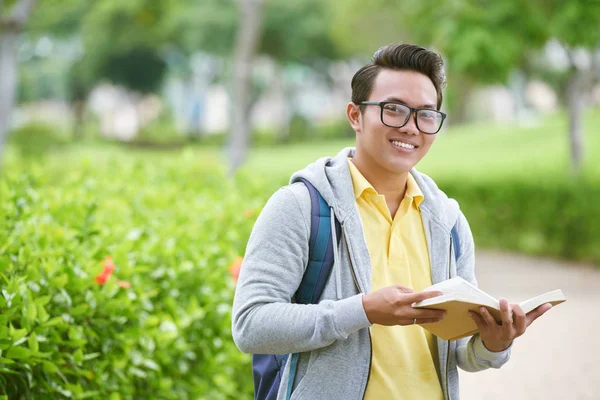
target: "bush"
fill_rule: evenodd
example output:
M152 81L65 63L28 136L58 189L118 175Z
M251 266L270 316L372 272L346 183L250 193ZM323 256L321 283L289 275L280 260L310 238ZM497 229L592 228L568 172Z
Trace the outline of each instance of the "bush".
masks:
M529 254L600 263L600 248L596 245L600 240L600 204L597 200L600 195L600 186L595 180L583 179L578 181L546 180L542 179L478 182L471 182L465 179L458 181L446 179L438 182L443 190L450 196L458 200L469 221L476 240L476 244L485 247L507 249Z
M300 143L312 143L316 141L328 141L342 139L354 138L355 134L346 120L334 121L323 124L315 125L302 116L295 115L290 122L289 131L289 135L285 137L280 136L276 130L262 128L260 129L254 129L252 133L251 144L252 147L267 147L285 144ZM206 134L197 140L200 144L208 146L223 146L227 145L227 132L222 133Z
M39 158L48 152L67 143L67 139L62 136L56 128L48 124L39 122L33 122L24 125L12 131L9 136L9 144L14 147L21 156L27 158Z
M100 398L115 399L151 398L172 399L238 399L251 397L252 387L249 357L239 352L231 339L231 306L235 286L227 268L243 252L254 218L268 195L256 196L263 191L254 183L227 180L219 169L197 163L187 152L180 156L147 163L122 156L105 158L102 163L62 161L61 165L14 174L0 180L0 218L5 226L0 232L0 276L2 291L0 298L0 394L12 399ZM97 277L102 274L108 255L117 266L104 285Z

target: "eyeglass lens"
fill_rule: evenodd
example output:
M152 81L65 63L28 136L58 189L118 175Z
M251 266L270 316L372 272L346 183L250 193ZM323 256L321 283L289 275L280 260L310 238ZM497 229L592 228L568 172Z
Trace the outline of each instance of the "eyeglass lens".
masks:
M401 127L405 125L410 117L411 111L409 108L401 104L395 104L392 103L384 105L382 113L382 122L387 125L393 127ZM420 131L427 133L436 133L440 128L443 121L443 117L441 113L435 110L418 110L416 114L417 116L417 126Z

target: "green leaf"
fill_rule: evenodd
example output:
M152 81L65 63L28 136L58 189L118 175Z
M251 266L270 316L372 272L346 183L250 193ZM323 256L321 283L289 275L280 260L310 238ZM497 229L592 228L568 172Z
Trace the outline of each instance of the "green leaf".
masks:
M42 362L44 370L44 371L50 374L52 374L58 372L59 368L53 363L49 361L44 361Z
M28 349L23 347L12 347L7 351L6 356L7 358L16 359L25 359L30 358L32 352Z
M23 338L27 335L27 330L25 329L15 329L11 323L9 326L9 332L11 339L12 339L14 343Z
M37 316L37 308L35 303L33 302L29 302L27 308L27 320L31 323L35 322L35 320Z
M94 359L102 355L102 353L88 353L83 356L83 360L86 361Z
M82 349L77 349L73 355L73 358L77 364L81 364L83 360L83 353Z
M65 322L62 316L57 316L59 317L54 317L48 320L43 326L47 327L56 326L64 323Z
M41 323L45 323L49 319L49 315L45 309L45 308L43 304L37 304L38 318Z
M70 314L73 316L79 316L85 314L89 309L89 305L85 304L81 304L81 305L75 307L71 309Z
M39 346L36 334L35 333L31 333L28 340L29 348L31 350L34 352L38 352L39 350Z
M52 279L52 285L58 288L62 288L68 283L69 279L67 274L62 274L58 276L57 276Z
M150 359L146 359L143 361L143 365L150 369L155 371L159 371L160 369L159 365L157 363Z
M38 297L33 301L38 305L39 305L43 306L47 304L51 301L51 296L47 295L45 296Z

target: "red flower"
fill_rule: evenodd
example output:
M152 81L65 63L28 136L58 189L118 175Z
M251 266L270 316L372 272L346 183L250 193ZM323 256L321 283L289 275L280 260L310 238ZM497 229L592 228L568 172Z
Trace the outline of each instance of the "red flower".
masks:
M113 273L116 267L111 257L107 256L104 262L104 268L102 273L97 276L96 277L96 282L101 285L104 285Z
M243 258L239 256L237 256L229 267L229 271L233 278L236 283L237 283L243 260Z
M114 271L116 267L111 257L109 256L107 256L104 263L104 273L112 274Z
M95 279L97 283L101 285L105 285L108 280L112 275L116 268L115 264L110 256L107 256L104 262L104 267L103 272L97 275ZM127 281L122 281L116 278L116 283L122 288L127 289L131 287L131 283Z
M254 210L252 209L246 209L244 212L244 216L248 218L250 218L254 217Z
M98 284L103 285L105 284L108 278L109 277L105 274L103 273L98 275L97 275L95 279Z
M127 281L122 281L117 279L116 282L121 288L127 289L131 287L131 283Z

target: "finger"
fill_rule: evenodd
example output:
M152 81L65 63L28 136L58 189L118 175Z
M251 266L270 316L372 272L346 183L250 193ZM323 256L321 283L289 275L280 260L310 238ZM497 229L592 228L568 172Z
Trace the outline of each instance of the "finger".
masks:
M506 327L510 327L512 325L513 321L511 314L511 310L508 301L505 299L501 299L500 302L500 309L501 313L502 325Z
M402 293L414 293L414 290L410 288L399 284L395 286L397 290L401 292Z
M553 307L551 303L545 303L527 314L526 317L526 325L527 327L532 324L535 320L545 313Z
M525 332L526 328L526 316L520 305L516 304L512 304L511 306L513 313L513 323L518 335L522 335Z
M406 295L406 301L412 304L423 300L436 297L442 295L442 293L438 291L425 291L417 293L413 293Z
M442 318L446 315L446 311L444 310L430 309L412 309L415 311L410 314L413 318L423 319L434 318Z
M496 327L499 325L498 324L494 318L485 307L480 307L479 311L481 316L485 322L488 327Z
M487 329L487 324L483 318L477 313L469 310L469 314L476 324L479 330L479 331L483 331Z
M417 318L416 324L419 325L423 324L432 323L438 322L442 320L442 318Z

